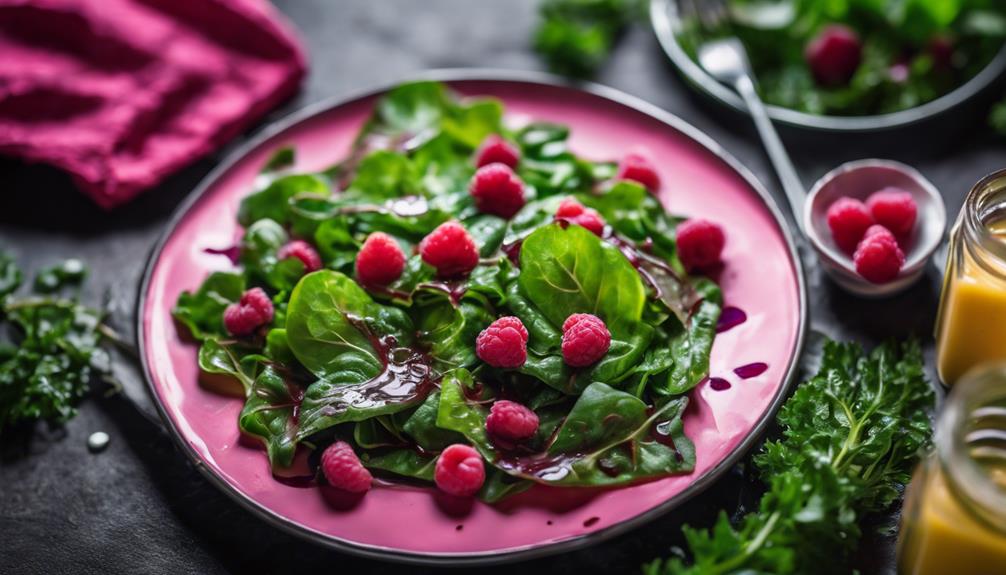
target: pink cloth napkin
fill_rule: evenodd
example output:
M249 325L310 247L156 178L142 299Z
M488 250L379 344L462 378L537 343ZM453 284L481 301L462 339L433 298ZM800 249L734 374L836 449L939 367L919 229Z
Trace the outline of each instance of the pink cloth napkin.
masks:
M263 0L0 0L0 153L54 165L71 173L81 190L106 209L119 205L227 141L297 90L305 72L305 54L291 30L269 3Z

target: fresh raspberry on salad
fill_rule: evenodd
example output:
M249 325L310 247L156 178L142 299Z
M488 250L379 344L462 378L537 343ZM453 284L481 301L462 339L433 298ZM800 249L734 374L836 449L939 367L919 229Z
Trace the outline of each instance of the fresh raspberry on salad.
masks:
M531 409L519 403L506 400L500 400L493 403L486 421L486 430L491 435L508 440L519 441L533 437L537 431L539 424L539 418Z
M854 251L859 242L863 237L867 229L875 223L868 207L858 199L843 197L835 201L828 209L826 215L827 224L837 245L845 251L850 253Z
M508 219L517 213L525 204L524 183L510 167L502 163L491 163L478 169L470 182L469 191L479 211Z
M603 234L605 222L598 212L595 210L584 206L574 198L567 198L561 202L555 214L555 219L579 225L599 236Z
M887 187L874 193L867 198L866 204L874 221L890 230L896 237L905 238L909 235L914 227L917 216L917 205L911 193L895 187Z
M860 64L862 57L862 44L856 32L846 26L833 24L825 27L807 46L805 52L805 58L817 83L823 86L833 87L848 84Z
M520 152L518 148L497 134L491 134L484 139L477 152L476 159L476 167L480 168L493 163L501 163L506 165L512 169L516 169L520 160Z
M326 448L321 457L321 468L324 476L328 483L334 487L352 493L362 493L368 491L372 484L372 475L363 465L349 444L343 441L337 441Z
M582 367L590 365L601 359L608 351L611 341L611 335L602 319L592 314L572 314L564 322L562 328L561 350L565 362L569 365L575 367Z
M357 256L355 264L357 278L362 285L381 286L387 285L398 279L403 272L406 262L406 257L397 241L389 235L382 232L373 232L365 240Z
M272 321L274 314L274 305L266 293L261 288L255 287L244 292L238 302L232 303L226 307L223 316L224 327L230 333L238 336L250 334L260 327L266 325Z
M528 333L520 319L512 316L506 316L496 320L481 332L476 338L476 352L478 357L493 367L506 368L516 368L521 366L526 362L527 356L526 344L528 339Z
M471 446L460 444L454 444L447 447L440 455L435 465L434 479L437 486L447 494L463 497L471 496L478 492L485 480L485 472L483 460L479 453Z
M438 276L442 278L451 278L465 275L475 268L479 260L479 253L474 241L463 225L455 221L450 221L442 224L435 229L420 242L419 249L423 261L437 269Z
M678 255L683 265L689 270L694 270L706 268L716 265L720 262L725 243L725 234L719 225L704 219L697 219L693 218L683 222L677 227L676 236Z
M649 158L642 153L632 152L623 157L619 164L616 177L617 179L634 181L642 185L652 192L658 191L660 187L660 178L655 168Z
M309 273L318 270L322 268L322 262L320 256L313 246L302 240L294 240L281 247L277 255L280 260L291 258L295 258L301 261L304 265L305 271Z
M905 257L894 236L886 227L875 225L868 229L852 257L858 274L873 283L880 284L886 283L896 278L905 262Z

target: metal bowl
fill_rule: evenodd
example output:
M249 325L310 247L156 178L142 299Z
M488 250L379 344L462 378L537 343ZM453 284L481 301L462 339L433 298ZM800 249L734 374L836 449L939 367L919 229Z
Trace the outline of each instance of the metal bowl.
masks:
M821 131L849 133L882 131L905 127L939 116L971 100L984 93L1001 78L1006 70L1006 44L982 71L954 90L936 99L916 107L892 113L867 116L828 116L811 114L782 107L767 105L769 116L776 122L801 128ZM688 55L678 41L678 35L684 23L681 17L678 0L651 0L650 7L651 22L658 40L667 55L686 80L701 92L740 113L747 114L747 108L739 95L713 78Z

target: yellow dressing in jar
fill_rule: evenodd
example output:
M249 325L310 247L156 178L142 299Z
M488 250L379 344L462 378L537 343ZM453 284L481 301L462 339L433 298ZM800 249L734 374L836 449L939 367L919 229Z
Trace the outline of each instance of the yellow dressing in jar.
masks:
M1006 364L996 364L989 368L969 373L953 390L938 423L935 451L919 467L909 487L903 511L898 550L898 575L985 575L1006 574Z
M937 368L941 381L951 386L969 369L984 362L1006 360L1006 169L987 177L977 184L968 195L951 235L939 316L936 327L937 347Z

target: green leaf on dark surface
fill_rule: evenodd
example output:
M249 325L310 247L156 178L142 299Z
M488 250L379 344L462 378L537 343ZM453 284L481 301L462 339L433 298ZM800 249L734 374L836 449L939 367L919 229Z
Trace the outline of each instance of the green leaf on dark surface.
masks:
M56 265L41 270L36 274L33 285L35 292L40 293L52 293L67 285L78 285L87 277L87 269L79 259L68 259Z
M9 255L0 250L0 299L16 291L20 286L23 280L23 273L14 260Z
M86 395L93 379L111 379L110 355L100 346L108 333L102 323L105 315L74 300L32 297L16 298L8 293L16 288L19 278L15 265L0 254L0 278L4 283L5 297L0 296L0 315L10 327L11 343L0 342L0 431L11 426L43 420L52 425L62 425L77 413L76 406Z
M203 283L195 293L185 291L180 295L172 312L173 317L187 327L192 336L199 340L211 337L228 337L223 325L223 312L228 305L239 300L246 287L245 279L241 274L224 272L213 272Z

